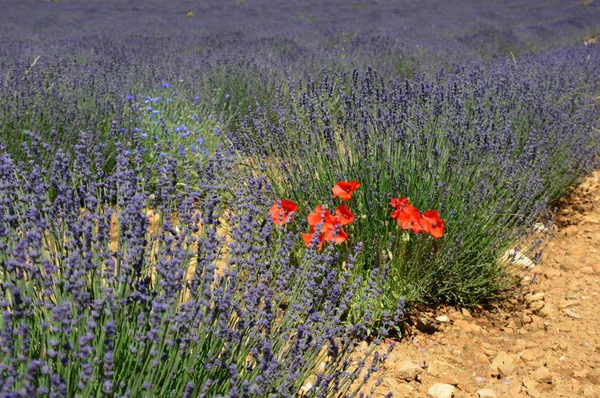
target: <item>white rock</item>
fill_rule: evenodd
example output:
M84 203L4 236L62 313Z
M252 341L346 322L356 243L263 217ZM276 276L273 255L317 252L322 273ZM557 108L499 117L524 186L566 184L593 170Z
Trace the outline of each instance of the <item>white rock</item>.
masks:
M440 316L436 317L436 320L443 323L446 323L450 321L449 317L445 315Z
M583 317L577 313L576 312L568 308L563 310L565 314L566 314L570 317L576 319L580 319Z
M428 396L435 398L452 398L454 395L455 387L449 384L436 383L428 389Z

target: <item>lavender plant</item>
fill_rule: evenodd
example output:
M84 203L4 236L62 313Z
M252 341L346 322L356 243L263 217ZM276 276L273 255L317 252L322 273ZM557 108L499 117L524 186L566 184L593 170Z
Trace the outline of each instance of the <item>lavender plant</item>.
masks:
M365 242L366 255L355 271L368 275L371 269L392 262L391 275L387 282L389 302L366 304L390 309L402 296L410 301L437 302L442 301L466 304L480 303L512 285L511 270L497 261L544 213L568 186L596 166L599 148L597 98L598 48L581 48L497 64L460 67L451 72L441 71L431 78L423 75L411 80L394 80L387 82L370 68L363 74L324 75L320 81L289 82L285 88L293 99L291 104L283 101L256 111L234 135L234 142L245 157L260 156L260 161L248 165L268 174L278 195L298 203L300 215L311 213L314 203L327 203L331 198L331 186L338 181L358 180L362 187L355 193L358 216L348 248L355 242ZM390 198L399 196L408 197L418 209L437 209L446 223L444 237L438 240L422 235L411 235L405 243L391 216Z
M232 155L219 151L198 172L205 177L201 194L190 189L176 190L168 174L177 159L165 156L154 165L163 180L151 199L143 188L143 173L135 159L119 154L115 173L105 178L95 175L82 153L72 166L63 152L58 152L50 170L19 167L5 151L0 157L0 245L1 315L0 320L0 395L5 396L49 396L53 397L128 396L176 397L217 396L296 396L300 393L315 397L355 395L385 358L385 352L372 356L375 345L362 355L353 354L357 343L365 339L369 318L348 327L343 321L357 283L350 272L363 248L359 243L347 259L349 272L339 274L336 265L341 260L334 251L296 253L297 237L291 232L274 226L267 213L273 193L264 178L232 182ZM222 191L230 190L235 194L224 212ZM382 281L373 280L371 294L379 294L377 287ZM28 148L29 159L34 162L37 148ZM387 326L397 321L397 317L387 316ZM116 197L116 203L108 206L106 198ZM52 186L57 194L48 196Z
M179 92L187 98L200 97L199 103L215 114L224 113L223 121L235 121L257 103L270 102L277 94L277 87L289 76L297 79L325 71L332 73L363 69L372 64L384 78L408 77L415 71L432 71L466 60L516 57L574 43L599 34L600 8L596 2L581 4L575 0L546 2L543 7L536 3L508 0L495 2L467 1L435 1L416 7L405 1L347 5L298 2L287 2L284 11L277 2L270 3L209 1L191 17L186 17L190 5L174 0L167 6L154 0L131 8L118 1L60 2L33 3L29 1L7 0L0 22L4 28L0 34L0 137L15 159L25 159L18 142L28 139L23 130L35 131L45 136L48 143L57 142L64 149L70 148L79 131L95 132L94 136L106 146L106 156L115 156L111 127L133 129L127 96L134 93L150 95L153 88L162 82L177 84Z

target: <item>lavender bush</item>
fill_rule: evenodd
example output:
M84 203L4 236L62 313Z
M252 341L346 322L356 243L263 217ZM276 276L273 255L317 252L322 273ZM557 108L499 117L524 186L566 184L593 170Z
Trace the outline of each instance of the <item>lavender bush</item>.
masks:
M312 211L315 203L326 203L331 197L331 186L338 181L358 180L362 187L356 192L358 217L350 242L365 242L366 256L356 269L367 274L371 268L391 263L392 276L387 280L389 303L377 304L389 309L402 297L415 301L469 304L478 303L494 297L494 293L511 286L511 270L497 261L547 210L569 185L596 166L600 147L598 95L599 49L582 47L487 66L479 64L457 68L451 72L441 71L431 78L423 75L412 80L397 79L387 82L371 69L364 73L325 75L318 81L289 82L281 90L290 92L291 101L279 101L250 115L235 135L234 142L247 159L252 156L261 160L248 165L269 176L278 195L300 204L299 214L303 216ZM446 223L445 237L436 241L423 235L413 235L407 244L401 243L401 232L391 218L390 198L399 196L408 197L418 209L438 209Z
M72 166L62 151L57 152L50 170L19 167L5 151L0 157L0 270L2 315L0 319L0 395L7 397L138 396L170 397L225 396L296 396L308 380L303 396L354 396L385 358L385 352L372 355L375 345L362 355L353 354L356 344L365 339L369 316L352 326L342 322L358 282L350 273L362 249L360 243L346 259L349 271L339 274L336 265L341 260L334 251L297 253L297 236L275 226L266 213L274 196L265 178L232 181L233 155L219 150L197 173L205 177L201 192L175 189L169 174L179 160L165 155L153 165L163 180L151 198L143 188L146 173L136 160L141 153L118 154L115 174L103 179L89 165L83 136L76 151L79 155ZM33 136L34 145L26 149L31 162L47 148ZM370 295L380 294L381 279L368 282ZM232 191L224 211L223 191ZM383 323L388 327L397 320L398 314Z

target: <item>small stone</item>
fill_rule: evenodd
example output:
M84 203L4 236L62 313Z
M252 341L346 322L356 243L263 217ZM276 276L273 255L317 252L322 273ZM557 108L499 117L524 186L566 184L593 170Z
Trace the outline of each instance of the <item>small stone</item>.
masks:
M388 355L387 360L384 362L383 367L384 369L389 370L393 369L396 365L398 358L398 357L394 352L390 352Z
M448 384L436 383L428 389L427 392L430 397L437 398L452 398L454 395L455 387Z
M553 380L552 375L550 371L547 367L538 367L533 373L532 371L532 376L534 380L535 380L539 383L546 383L551 384Z
M568 309L564 309L563 312L570 317L576 319L580 319L583 317L577 313L576 312L572 310L567 308Z
M594 386L590 385L587 386L582 389L582 395L585 397L596 398L600 397L600 393L598 391Z
M471 332L475 334L481 334L483 332L483 328L480 326L476 324L471 324Z
M463 309L462 307L461 312L465 318L472 318L471 312L464 308Z
M480 352L475 354L475 359L477 363L484 364L490 364L490 361L487 355L484 354L486 353Z
M547 393L551 390L554 389L555 385L553 384L545 383L541 383L543 384L538 384L537 389L540 393Z
M594 269L590 266L585 266L587 267L582 267L580 270L581 273L587 275L591 275L595 274L595 273Z
M511 375L515 368L512 358L505 351L501 351L494 359L490 367L494 375L495 374L499 374L504 377L507 377Z
M545 294L544 292L540 292L538 293L525 295L525 301L527 302L531 302L543 300L545 296Z
M570 307L580 304L580 300L574 299L570 299L572 300L564 300L560 302L559 307L561 309L569 308Z
M537 383L533 380L527 378L523 380L523 385L525 386L527 394L531 397L534 398L539 398L543 395L537 390Z
M460 382L456 387L460 390L473 394L475 394L477 387L473 385L469 384L467 384Z
M573 373L573 377L582 379L586 378L589 374L590 373L588 369L581 369L583 370L574 371Z
M439 374L439 366L436 362L429 364L427 368L427 373L432 376L436 378Z
M398 363L394 370L394 375L399 379L406 381L411 381L415 380L418 376L423 370L423 369L416 364L410 361L405 360Z
M592 370L588 376L588 380L590 380L593 384L600 385L600 368L595 368L597 369Z
M468 321L462 320L456 320L455 322L454 320L454 325L459 329L467 333L472 332L473 330L470 323Z
M592 215L588 215L583 218L582 222L588 224L600 224L600 219L596 216Z
M453 311L448 314L450 320L454 321L460 319L464 319L464 317L461 312L455 311Z
M556 307L552 304L548 303L545 306L538 311L538 315L542 317L549 317L554 315L557 311Z
M534 351L530 349L525 349L520 355L521 358L529 362L536 360L538 356Z
M497 396L497 395L493 390L489 389L480 389L482 390L477 390L477 396L480 398L496 398Z
M529 303L529 308L534 311L538 311L544 307L545 303L542 301L534 301Z
M447 384L451 385L456 386L459 384L459 380L457 378L450 376L445 376L440 378L439 378L438 382L442 384Z
M565 228L561 231L563 235L568 236L575 236L579 231L578 227L574 225L572 225Z
M447 315L444 315L436 317L436 320L443 323L446 323L450 321L449 317Z

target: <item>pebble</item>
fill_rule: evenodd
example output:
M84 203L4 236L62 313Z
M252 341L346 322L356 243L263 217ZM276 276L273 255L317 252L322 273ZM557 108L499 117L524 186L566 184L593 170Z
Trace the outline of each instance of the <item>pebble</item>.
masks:
M600 219L596 216L592 216L592 215L590 216L585 216L582 221L583 223L590 224L600 224Z
M591 275L595 274L595 273L594 269L591 266L581 267L580 271L582 274Z
M443 323L446 323L450 321L449 317L447 315L444 315L436 317L436 320Z
M535 351L534 351L530 349L525 349L520 355L521 358L525 360L530 362L535 360L539 357L538 356Z
M530 303L529 304L529 308L533 310L534 311L538 311L542 309L544 307L545 303L542 301L534 301Z
M453 398L454 394L456 388L452 385L439 383L436 383L430 387L427 392L430 397L437 398Z
M405 360L398 363L394 370L394 374L396 378L406 381L414 381L423 370L420 366L410 361Z
M533 373L532 371L532 376L534 380L535 380L539 383L546 383L551 384L553 380L552 374L551 374L550 370L546 367L538 367Z
M559 307L560 309L564 309L570 307L580 304L580 300L574 299L570 299L572 300L565 300L560 302Z
M563 235L568 236L575 236L579 232L579 228L577 226L573 225L570 226L565 228L561 231Z
M563 310L565 314L572 318L576 319L580 319L583 317L577 313L576 312L568 308Z
M600 390L597 390L594 386L590 385L589 385L585 387L584 386L582 393L583 396L586 397L596 398L600 397Z
M543 300L545 296L545 294L544 292L540 292L538 293L525 295L525 301L529 303L531 302Z
M490 367L494 376L498 374L504 377L508 377L514 372L515 366L512 359L509 354L502 350L494 359Z
M525 386L527 394L531 397L534 398L539 398L543 395L537 390L537 384L534 380L527 378L526 377L523 381L523 385Z
M573 373L573 377L576 378L584 379L585 378L589 375L589 370L585 369L580 369L582 370L574 371Z
M490 361L488 357L485 353L481 352L479 352L475 354L475 359L477 363L484 364L490 364Z
M480 389L482 390L477 390L477 396L480 398L496 398L497 396L497 395L494 390L488 389Z
M468 321L464 320L456 320L455 322L454 320L454 325L459 329L467 333L472 332L473 332L473 330L470 323Z
M538 315L542 317L549 317L554 315L557 311L556 307L552 304L549 303L545 304L543 308L542 308L538 311Z

